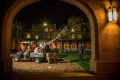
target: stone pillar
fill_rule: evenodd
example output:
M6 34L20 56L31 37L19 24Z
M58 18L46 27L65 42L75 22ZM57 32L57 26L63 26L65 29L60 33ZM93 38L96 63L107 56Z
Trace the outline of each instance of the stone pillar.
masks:
M95 53L95 42L94 42L91 40L92 42L91 42L91 59L90 59L90 71L92 71L96 73L96 59L95 59L95 55L97 54ZM92 39L92 38L91 38Z

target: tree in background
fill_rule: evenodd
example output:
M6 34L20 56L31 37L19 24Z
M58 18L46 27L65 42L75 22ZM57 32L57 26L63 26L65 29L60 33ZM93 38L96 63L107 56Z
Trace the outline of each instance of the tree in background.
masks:
M68 25L67 29L64 33L63 35L62 33L61 39L63 39L68 38L69 40L71 33L78 32L81 34L81 38L80 41L84 42L82 41L86 42L90 42L90 35L89 31L90 33L89 28L89 24L88 20L87 20L81 16L73 16L69 18L68 17L68 22L67 27Z

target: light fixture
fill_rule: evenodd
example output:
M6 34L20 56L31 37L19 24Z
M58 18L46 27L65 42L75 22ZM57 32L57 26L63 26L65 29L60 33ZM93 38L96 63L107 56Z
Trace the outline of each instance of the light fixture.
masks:
M113 6L113 20L116 21L118 20L118 16L117 11L115 6Z
M117 22L118 18L118 16L117 11L115 6L110 6L108 9L108 21L112 21Z
M75 31L72 27L71 31L74 32Z
M43 26L46 26L49 25L45 22L44 21Z

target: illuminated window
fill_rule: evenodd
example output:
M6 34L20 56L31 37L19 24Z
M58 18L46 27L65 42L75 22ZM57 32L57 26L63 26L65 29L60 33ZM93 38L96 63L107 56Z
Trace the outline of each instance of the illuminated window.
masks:
M72 34L72 38L75 38L75 34Z
M77 48L76 44L74 43L72 43L71 46L72 50L73 49Z
M82 38L81 34L78 34L78 38Z
M29 33L28 32L26 38L31 38L31 34Z
M67 49L69 48L69 44L68 43L64 43L64 48Z
M38 35L37 36L36 34L35 39L38 39Z
M57 43L58 49L61 49L61 44L59 43Z
M46 27L45 30L45 32L48 32L48 27Z

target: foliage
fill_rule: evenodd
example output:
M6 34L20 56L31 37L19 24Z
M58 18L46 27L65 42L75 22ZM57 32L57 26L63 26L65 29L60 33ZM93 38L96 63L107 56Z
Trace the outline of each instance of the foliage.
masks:
M83 23L84 22L82 17L77 17L73 16L68 19L68 24L67 24L69 27L70 28L81 30L81 27Z
M71 36L70 38L71 34L77 34L75 33L81 34L82 37L81 40L86 41L84 40L89 41L90 40L90 36L91 35L85 34L89 32L89 24L88 20L85 19L81 16L73 16L69 18L68 17L68 22L67 27L68 25L67 29L68 28L64 34L63 33L61 38L64 39L68 38L67 39L71 38Z

